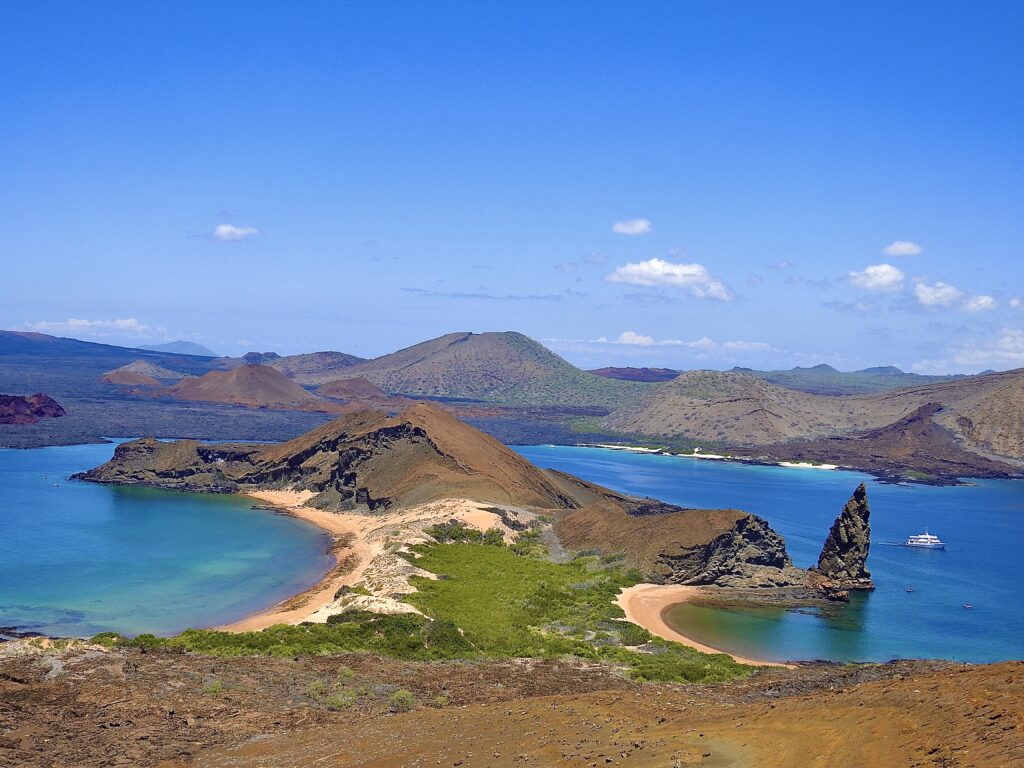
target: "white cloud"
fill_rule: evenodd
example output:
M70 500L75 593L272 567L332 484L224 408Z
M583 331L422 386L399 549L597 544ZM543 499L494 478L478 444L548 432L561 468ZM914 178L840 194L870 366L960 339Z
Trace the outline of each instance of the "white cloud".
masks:
M622 333L614 340L603 337L593 340L597 343L636 346L645 346L681 347L692 349L709 351L716 350L724 350L736 352L755 352L772 350L771 345L761 342L751 342L739 340L732 340L719 343L706 336L693 340L684 340L671 338L656 340L652 336L640 334L630 330Z
M1009 300L1008 304L1011 308L1015 309L1019 309L1024 307L1024 301L1019 297L1013 297Z
M908 256L919 255L923 252L923 248L918 244L910 241L900 240L896 240L891 243L882 249L883 254L889 256Z
M921 305L930 308L943 308L953 306L964 299L964 293L956 287L939 281L932 285L921 283L917 284L914 289L916 297Z
M905 274L899 269L889 264L869 265L863 272L850 272L847 277L855 287L867 290L882 292L895 292L901 288L905 280Z
M256 228L249 226L237 226L229 224L219 224L214 229L212 233L212 237L217 240L223 242L227 242L240 241L255 235L259 232Z
M109 320L93 320L73 318L65 321L40 321L26 324L27 328L34 331L50 334L72 334L78 336L104 337L114 335L149 336L165 330L161 328L154 328L139 322L136 318L128 318Z
M639 334L633 331L625 331L616 339L615 343L648 346L655 344L653 337Z
M971 342L954 346L949 351L948 356L937 360L923 360L912 367L919 371L945 373L956 370L977 371L990 368L998 369L1024 367L1024 329L1005 328L1000 330L996 337L988 340L975 340Z
M605 277L610 282L644 286L668 286L685 288L696 298L724 301L732 300L733 295L726 285L713 277L704 265L675 263L657 258L653 258L642 262L628 263L615 269L616 270Z
M978 295L968 299L963 306L964 311L973 313L998 309L998 303L994 297L986 295Z
M616 221L611 228L614 233L631 236L646 234L652 232L652 225L650 221L642 218L635 219Z

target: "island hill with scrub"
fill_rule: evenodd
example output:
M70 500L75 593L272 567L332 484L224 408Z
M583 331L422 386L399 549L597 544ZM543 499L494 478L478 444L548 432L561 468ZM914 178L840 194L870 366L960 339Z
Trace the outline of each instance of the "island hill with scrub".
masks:
M869 535L866 491L862 485L836 525L850 517L857 525L843 523L841 531L858 530L859 548L840 551L832 547L812 573L794 567L780 538L763 519L740 511L683 509L651 499L626 496L560 472L539 469L513 451L435 406L417 403L396 416L368 409L344 416L291 441L279 445L221 444L144 439L122 444L108 463L75 477L87 481L204 492L247 493L300 506L311 520L344 538L351 533L358 541L350 547L340 546L338 556L349 571L332 575L332 587L365 585L374 581L367 574L368 526L380 526L398 544L489 536L497 542L508 540L528 555L543 555L542 550L594 553L635 570L639 578L666 584L741 587L751 590L786 589L793 600L846 597L844 591L859 585L843 574L864 571ZM309 614L327 622L355 599L343 594ZM379 602L395 592L393 583L372 596ZM362 583L350 583L352 572L362 574Z
M690 647L650 609L648 590L691 590L705 584L724 594L803 592L841 598L843 590L872 588L866 565L870 535L866 488L859 487L832 527L814 569L794 568L778 535L761 519L735 510L691 510L619 494L562 473L542 469L433 405L417 404L395 416L373 411L353 412L282 445L138 441L120 445L111 461L82 475L84 480L210 492L247 493L332 531L338 565L320 586L224 630L190 630L174 637L100 635L85 644L17 640L17 653L0 657L6 733L20 733L30 722L48 727L47 753L73 765L118 759L131 764L308 765L311 758L358 756L358 764L470 764L482 753L493 766L623 764L645 767L698 764L803 766L809 747L831 765L955 764L961 744L970 743L974 765L1009 765L1024 749L1019 720L1024 664L972 667L944 661L756 668ZM32 740L4 738L0 750L12 765L31 764ZM128 720L148 738L127 739L109 724Z

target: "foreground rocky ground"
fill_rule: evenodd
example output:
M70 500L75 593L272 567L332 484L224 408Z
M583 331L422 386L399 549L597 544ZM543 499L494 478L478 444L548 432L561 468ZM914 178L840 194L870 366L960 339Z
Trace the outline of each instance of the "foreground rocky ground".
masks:
M909 662L861 666L813 665L793 670L765 669L742 681L703 686L636 684L609 669L562 661L410 663L361 654L299 659L225 658L82 647L60 652L14 654L18 644L8 644L0 661L0 766L308 766L704 766L1024 766L1024 662L972 667L942 662Z

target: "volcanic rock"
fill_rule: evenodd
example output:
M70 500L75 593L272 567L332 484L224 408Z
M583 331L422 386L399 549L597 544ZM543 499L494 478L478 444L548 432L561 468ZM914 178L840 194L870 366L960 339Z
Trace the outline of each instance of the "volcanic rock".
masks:
M794 567L786 550L784 540L761 518L736 510L703 510L666 507L661 513L646 513L650 506L639 502L625 507L598 503L567 514L556 523L555 531L562 544L569 549L622 554L650 580L659 583L755 588L805 586L807 573Z
M865 484L861 483L834 523L820 553L817 565L809 569L816 584L826 592L837 593L853 590L869 590L875 588L866 564L870 546L870 512Z
M41 418L53 418L65 416L65 411L63 407L48 395L38 393L30 396L4 395L0 393L0 424L13 425L22 425L35 423Z

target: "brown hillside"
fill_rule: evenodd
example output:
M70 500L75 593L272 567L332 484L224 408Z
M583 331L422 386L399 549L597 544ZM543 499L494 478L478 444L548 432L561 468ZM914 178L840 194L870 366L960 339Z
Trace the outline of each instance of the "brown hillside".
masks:
M578 551L595 550L605 553L623 553L632 564L649 574L667 547L688 548L705 544L732 526L747 513L736 510L678 510L667 514L637 516L625 514L614 504L596 503L565 515L556 524L555 529L561 543L569 549Z
M418 403L392 418L379 411L362 411L336 420L294 440L266 449L256 459L258 465L252 476L256 482L277 476L277 466L301 461L300 483L326 494L326 498L352 496L352 484L356 498L373 507L409 506L443 498L465 498L493 503L554 509L577 506L575 502L524 458L490 436L476 430L440 408ZM339 484L335 479L339 465L345 466L347 475Z
M101 652L81 648L10 654L0 660L0 764L7 766L94 766L107 765L222 768L340 766L355 768L404 768L420 766L584 768L591 765L632 768L707 767L770 768L1011 768L1024 763L1024 662L972 665L935 661L905 661L864 665L814 664L762 670L746 679L707 685L639 683L597 664L572 659L412 662L360 653L298 657L228 657L115 648ZM325 706L308 694L326 685L357 693L355 704L341 708ZM386 692L408 689L416 701L412 712L396 714ZM130 723L134 739L111 723ZM211 693L211 679L226 693Z
M879 427L901 416L905 405L899 402L876 404L861 398L842 398L814 395L783 388L746 373L709 371L690 371L661 386L637 404L617 410L604 419L605 426L619 432L658 435L684 435L691 438L733 445L766 445L800 437L820 437Z
M822 396L787 390L741 372L692 371L668 382L636 404L615 411L603 420L606 427L619 432L664 436L679 436L737 446L769 446L795 440L812 440L853 435L878 430L908 417L924 405L935 404L942 408L934 414L935 422L949 430L965 447L1014 459L1024 459L1024 369L906 388L869 396Z
M261 365L246 365L229 371L212 371L200 377L185 379L171 387L169 391L179 399L244 405L254 407L300 407L321 404L321 399L305 390L276 369Z
M926 403L934 402L942 405L944 410L936 416L936 421L961 438L968 447L1016 459L1024 459L1024 368L970 377L953 381L898 390L874 397L878 402L897 403L908 413Z
M1018 471L1013 466L966 450L950 431L936 422L943 412L942 406L930 402L907 416L881 428L856 435L807 440L796 440L766 449L774 456L796 461L828 462L870 470L882 476L897 476L908 466L935 477L966 477L970 476L1009 477Z
M347 400L362 400L385 399L389 396L377 386L363 378L358 377L354 378L334 380L325 383L318 387L317 392L322 395Z
M317 494L312 503L328 508L355 508L386 510L447 498L465 498L496 504L554 509L574 508L579 505L563 487L509 448L436 407L418 403L394 418L381 411L363 410L338 418L290 441L272 446L248 444L202 444L195 441L160 442L149 438L119 445L111 462L84 474L84 479L110 483L148 485L186 490L236 491L273 488L309 489Z

